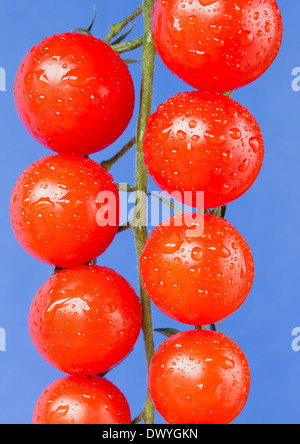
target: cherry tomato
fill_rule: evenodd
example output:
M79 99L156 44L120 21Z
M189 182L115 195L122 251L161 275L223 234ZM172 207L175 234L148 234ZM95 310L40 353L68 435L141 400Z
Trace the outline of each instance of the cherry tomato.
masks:
M96 38L78 33L67 33L46 38L35 46L25 57L17 73L14 90L16 107L22 121L29 133L39 142L55 152L70 154L80 154L84 155L96 152L105 148L117 140L126 128L131 119L133 113L135 97L133 81L127 66L118 54L107 44Z
M43 262L63 268L88 263L104 252L113 240L117 232L119 224L119 196L117 187L112 178L103 167L89 159L77 156L67 155L55 155L43 158L35 163L24 172L18 180L13 192L10 206L12 226L15 234L22 247L30 254Z
M68 376L52 383L41 395L35 407L32 420L33 424L127 424L131 424L131 416L129 406L124 396L116 386L110 382L102 378L97 377L75 376Z
M238 198L250 188L259 174L262 165L264 154L264 146L263 139L259 126L247 109L228 97L221 95L195 92L180 93L160 106L156 112L149 118L144 143L145 162L152 177L158 186L169 193L177 192L175 198L189 206L197 207L197 192L204 191L204 202L205 208L214 208L228 203Z
M283 27L281 15L276 0L169 0L156 0L154 6L152 24L153 37L157 51L165 65L175 74L190 85L202 91L211 92L223 92L233 90L246 85L258 78L270 67L277 55L282 41Z
M149 372L149 389L152 400L156 408L166 421L171 424L229 424L240 414L246 404L250 387L250 369L245 356L238 346L230 339L223 334L207 331L194 330L180 333L165 341L159 348L152 361Z
M196 220L191 213L173 216L168 223L163 223L153 230L148 240L141 258L141 273L143 284L149 296L157 307L168 316L183 323L197 326L215 323L227 317L237 310L245 300L250 292L254 277L254 266L251 251L245 240L229 222L216 216L204 215L204 231L200 220Z
M29 328L32 341L39 352L46 361L65 373L87 375L102 374L115 366L127 356L135 344L141 329L141 309L138 297L133 289L125 279L114 271L104 267L96 266L83 266L66 269L60 272L45 283L37 293L31 305L29 317Z

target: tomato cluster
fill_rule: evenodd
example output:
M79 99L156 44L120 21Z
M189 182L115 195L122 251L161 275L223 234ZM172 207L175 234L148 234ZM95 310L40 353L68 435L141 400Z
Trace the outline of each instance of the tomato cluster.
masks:
M149 173L160 188L176 200L191 207L197 207L199 191L204 192L204 208L207 214L202 219L191 213L179 214L155 228L147 242L140 263L143 284L154 304L168 316L182 323L196 326L196 330L179 333L168 340L159 348L152 361L149 373L149 391L155 407L169 424L226 424L232 422L244 408L250 389L250 370L245 356L234 342L217 332L206 330L209 323L214 331L215 323L223 320L239 308L250 292L254 277L254 266L251 251L245 240L229 222L210 213L217 207L225 206L245 193L252 185L260 172L264 155L264 142L259 126L248 110L231 98L231 91L252 82L267 70L274 60L279 50L283 31L281 15L275 0L155 0L152 21L153 38L157 51L165 65L175 74L197 90L178 94L159 106L156 112L149 118L144 140L144 154Z
M155 0L152 18L153 41L163 62L175 74L197 90L178 94L163 104L149 117L143 141L144 159L149 172L158 186L178 201L196 209L191 213L176 214L153 230L146 243L140 262L141 281L149 297L160 310L171 318L196 328L170 336L153 356L149 371L149 394L158 411L169 424L229 424L240 414L246 403L250 387L250 370L246 357L234 342L216 330L215 323L222 321L236 311L249 295L254 280L254 265L251 250L241 234L223 217L225 206L242 195L252 186L260 171L264 155L264 141L259 125L247 109L232 99L230 92L255 80L269 68L278 53L282 37L282 21L276 0ZM33 422L37 424L125 424L131 421L129 407L121 391L101 376L122 361L134 347L141 329L142 311L138 297L128 282L115 271L96 264L95 259L107 249L117 234L119 226L119 197L117 185L106 169L87 157L109 146L123 133L132 117L135 97L133 82L126 64L110 45L90 35L74 32L49 37L38 44L27 54L18 71L15 83L15 103L20 117L26 128L35 139L57 154L40 159L23 172L13 191L10 207L12 226L19 243L31 256L55 267L55 273L36 294L29 312L29 328L33 343L43 358L68 376L52 383L41 396L35 408ZM201 216L197 206L199 193L205 193Z
M21 119L28 131L41 143L58 154L42 158L25 170L17 182L12 194L10 209L13 230L21 246L30 254L41 261L56 267L56 275L50 278L37 293L30 308L29 328L33 343L43 358L58 369L73 376L56 381L44 392L36 406L33 419L34 423L54 424L67 423L108 423L125 424L131 422L128 404L124 397L112 383L95 376L105 373L125 358L133 348L141 330L142 317L140 302L134 290L124 278L114 271L94 264L95 259L105 251L116 236L119 226L119 195L117 185L106 169L86 156L103 149L113 142L123 133L132 117L135 97L133 82L126 64L109 45L92 36L75 32L50 37L38 44L27 54L18 71L15 83L15 103Z

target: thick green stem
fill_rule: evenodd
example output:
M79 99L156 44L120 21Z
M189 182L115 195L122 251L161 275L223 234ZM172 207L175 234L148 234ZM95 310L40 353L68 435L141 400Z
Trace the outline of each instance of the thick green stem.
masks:
M151 16L154 3L154 0L143 0L144 18L144 34L143 47L142 70L142 78L139 119L138 118L137 141L136 168L136 189L147 194L148 184L148 172L144 161L143 150L143 141L148 118L151 113L152 105L154 70L156 52L152 38L151 27ZM143 287L141 277L139 272L139 278L142 308L143 312L143 322L142 326L144 337L147 365L149 366L155 352L153 336L153 328L151 306L150 298ZM147 208L147 201L140 202L139 208L136 213L137 225L134 229L138 263L139 268L140 259L144 249L147 238L147 230L145 223ZM154 424L154 408L148 392L144 410L143 417L145 424Z

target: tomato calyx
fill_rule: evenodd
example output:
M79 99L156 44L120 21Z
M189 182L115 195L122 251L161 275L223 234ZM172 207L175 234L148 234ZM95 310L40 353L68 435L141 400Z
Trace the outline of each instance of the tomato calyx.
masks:
M168 338L179 333L180 333L180 331L176 329L172 328L161 328L157 329L154 329L155 332L159 333Z
M88 28L87 29L83 28L80 27L73 30L72 31L72 32L77 33L79 33L87 35L92 35L92 33L91 33L95 20L97 16L97 12L95 4L94 7L94 16Z

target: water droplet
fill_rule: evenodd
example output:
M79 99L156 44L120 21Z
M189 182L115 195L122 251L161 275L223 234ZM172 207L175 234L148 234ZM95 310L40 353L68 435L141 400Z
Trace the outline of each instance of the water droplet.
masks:
M179 139L180 140L185 140L187 136L187 135L184 131L180 130L178 131L177 132L177 136Z
M271 26L270 22L266 22L265 29L265 30L268 34L271 30Z
M225 136L222 134L215 134L213 131L212 133L206 132L205 135L204 134L206 140L211 143L218 145L222 143L226 140Z
M192 278L196 278L199 277L201 270L201 268L197 267L193 267L189 269L189 273Z
M239 32L240 39L240 43L241 41L242 46L249 46L253 42L254 38L252 31L248 31L244 29Z
M159 137L162 142L166 142L169 137L171 132L173 128L172 126L167 128L166 128L162 131L159 133Z
M174 240L176 241L168 240L170 241L165 241L160 244L160 248L163 253L168 254L173 254L178 251L183 243L183 241L181 240Z
M200 261L202 259L203 255L203 251L200 247L196 247L192 249L191 256L194 261Z
M249 139L249 145L250 145L254 153L257 153L259 150L260 145L257 139L253 137Z
M67 405L63 406L61 406L56 409L55 411L50 413L51 422L55 423L57 421L62 418L66 416L69 410L69 406Z
M233 159L232 153L228 150L228 151L223 152L222 157L223 162L227 164L231 163Z
M194 25L197 23L197 17L193 15L189 17L188 20L189 24Z
M250 161L249 159L245 159L239 167L239 171L241 172L245 172L247 171L249 167Z
M189 127L192 129L196 128L197 126L197 122L195 120L191 120L189 123Z
M213 4L216 3L217 0L198 0L201 5L204 6L208 6Z
M240 139L242 134L241 135L241 131L237 128L232 128L230 131L230 135L232 139L236 140Z

